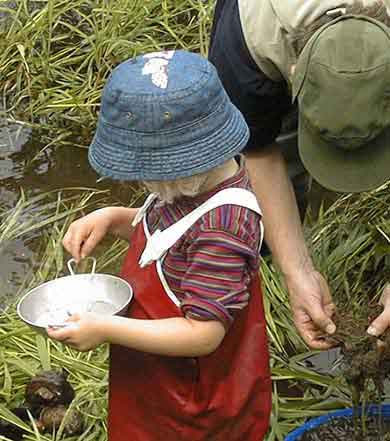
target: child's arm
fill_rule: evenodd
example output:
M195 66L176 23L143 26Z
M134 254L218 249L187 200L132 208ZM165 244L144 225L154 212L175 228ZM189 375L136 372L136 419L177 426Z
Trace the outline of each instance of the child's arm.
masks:
M88 256L107 233L109 233L129 241L133 230L131 223L139 208L113 207L106 207L95 211L73 222L69 227L63 239L63 245L68 252L78 261L82 258Z
M106 317L93 314L85 314L81 316L76 314L69 319L73 322L69 327L57 330L49 329L48 333L51 338L61 341L81 351L86 351L92 349L105 342L122 345L139 351L168 356L195 357L208 355L216 350L225 336L225 329L220 321L204 321L189 319L181 317L152 320L140 320L116 316L112 317Z

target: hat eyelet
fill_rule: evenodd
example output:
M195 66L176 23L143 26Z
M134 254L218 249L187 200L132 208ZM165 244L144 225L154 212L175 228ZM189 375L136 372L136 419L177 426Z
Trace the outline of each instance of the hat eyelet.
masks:
M132 112L128 112L126 113L126 117L129 121L130 120L134 119L134 114Z
M171 112L167 112L169 111L165 112L164 113L164 118L166 121L170 121L172 118L172 116Z

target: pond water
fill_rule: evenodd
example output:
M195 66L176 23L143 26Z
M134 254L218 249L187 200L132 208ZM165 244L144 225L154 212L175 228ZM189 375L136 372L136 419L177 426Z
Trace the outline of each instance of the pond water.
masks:
M77 187L95 188L99 190L110 188L112 201L128 203L130 198L128 188L110 181L97 182L99 177L88 164L87 149L70 145L53 145L40 154L43 147L50 142L47 138L48 133L33 131L26 125L15 123L8 123L3 120L0 124L0 213L14 208L23 190L27 198L49 191L64 188ZM15 293L29 271L33 271L38 265L38 253L41 243L39 230L15 240L8 241L0 240L0 299L5 297L10 298ZM43 199L39 204L46 204Z

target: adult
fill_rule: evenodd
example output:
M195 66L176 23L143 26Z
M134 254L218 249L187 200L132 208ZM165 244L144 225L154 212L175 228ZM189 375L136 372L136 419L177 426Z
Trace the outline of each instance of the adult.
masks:
M330 347L323 338L324 332L333 333L336 327L331 319L334 306L326 280L315 268L305 243L295 196L280 147L275 141L280 131L283 118L290 110L292 101L297 101L299 110L298 144L300 157L307 171L324 187L341 192L360 192L376 188L390 179L390 21L386 5L383 1L366 0L362 2L349 0L217 0L210 47L209 58L217 68L222 81L232 100L244 115L252 133L247 148L247 163L255 190L263 210L267 243L284 276L297 329L310 347L321 349ZM389 286L384 297L385 309L368 330L371 334L380 335L390 324Z

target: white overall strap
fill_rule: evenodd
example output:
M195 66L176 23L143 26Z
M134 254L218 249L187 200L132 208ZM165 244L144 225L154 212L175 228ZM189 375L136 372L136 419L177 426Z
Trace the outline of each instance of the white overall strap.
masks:
M139 263L142 268L146 265L161 258L167 251L198 219L211 210L223 205L237 205L245 207L257 213L262 217L262 213L254 194L248 190L240 188L229 188L220 191L181 219L163 231L157 230L148 238L146 246L141 256ZM263 235L263 227L261 222L261 235Z
M154 193L151 193L147 198L144 203L143 205L138 211L132 222L131 226L134 227L142 220L147 210L151 204L156 198L158 196Z

